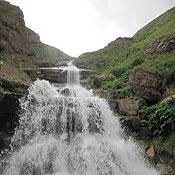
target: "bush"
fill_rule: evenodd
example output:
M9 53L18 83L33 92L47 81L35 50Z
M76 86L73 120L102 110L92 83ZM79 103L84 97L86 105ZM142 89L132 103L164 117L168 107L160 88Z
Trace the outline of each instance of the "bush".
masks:
M5 91L5 89L0 86L0 93L6 92Z
M132 62L131 67L134 67L143 63L145 61L142 59L136 59Z
M26 88L16 87L18 88L14 88L13 91L14 92L18 94L26 94L28 92Z
M134 96L134 92L131 87L127 86L125 87L119 91L119 97L122 98L133 98Z
M139 112L142 119L142 125L148 127L153 136L169 135L170 134L174 131L175 127L175 99L173 98L165 102L149 107L145 107Z
M119 89L124 88L125 84L125 79L123 77L119 77L121 78L118 78L112 81L107 81L103 83L102 84L102 89Z

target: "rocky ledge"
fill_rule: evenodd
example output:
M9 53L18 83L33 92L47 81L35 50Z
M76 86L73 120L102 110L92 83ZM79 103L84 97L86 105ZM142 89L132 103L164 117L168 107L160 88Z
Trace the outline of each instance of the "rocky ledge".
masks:
M145 55L148 56L152 55L165 53L170 52L174 52L175 50L175 32L174 34L167 36L156 39L151 45L145 52Z
M137 68L130 77L129 82L128 82L135 91L137 95L143 98L149 103L153 103L159 101L162 96L163 85L163 81L161 77L158 75L144 70L140 68Z

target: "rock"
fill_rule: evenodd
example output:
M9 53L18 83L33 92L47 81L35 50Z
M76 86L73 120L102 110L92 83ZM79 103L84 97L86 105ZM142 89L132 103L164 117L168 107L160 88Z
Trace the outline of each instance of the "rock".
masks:
M120 113L121 115L124 114L122 115L136 116L138 115L138 111L143 104L145 103L144 100L140 99L135 100L133 99L129 99L125 98L127 99L118 99L117 102L117 107L118 111L117 109L118 113Z
M107 90L100 89L96 89L94 90L93 91L94 95L96 95L100 97L101 98L103 98L107 100L109 104L112 111L115 112L117 111L117 106L118 102L117 97L117 91L111 89Z
M125 46L131 42L132 40L132 38L126 37L122 37L124 38L120 37L118 38L107 45L106 48L110 48L120 46Z
M117 111L117 102L119 102L115 99L108 99L108 103L112 111L116 113Z
M94 89L93 91L94 95L96 95L102 98L104 98L108 100L109 99L116 99L117 97L117 91L110 89L106 90L100 89Z
M162 97L161 92L163 88L163 81L160 76L144 70L140 68L136 69L135 70L131 75L128 83L133 89L136 93L138 95L143 98L149 103L155 102L159 100Z
M57 62L58 59L62 60L72 60L72 57L71 57L64 53L60 50L54 47L45 44L40 41L40 38L38 34L37 34L33 31L25 26L24 16L23 13L19 7L13 5L6 1L2 0L0 0L0 51L7 52L10 54L18 54L23 56L24 58L32 60L34 64L38 64L42 62L52 63Z
M5 146L9 145L10 139L10 138L13 134L15 128L18 124L19 120L19 114L18 116L19 108L19 103L18 99L22 97L22 95L18 95L14 93L1 93L0 96L0 132L1 143L0 144L0 150L7 147Z
M95 76L94 80L94 84L97 88L100 87L101 84L106 81L113 81L116 77L113 75L98 75L96 76Z
M137 140L137 144L138 144L140 148L141 146L141 149L145 151L148 145L146 141L144 140Z
M175 175L175 173L174 169L171 169L173 168L167 165L162 163L158 163L157 165L157 169L158 169L161 175Z
M158 54L165 53L175 51L175 34L174 34L164 37L159 38L154 41L148 49L146 49L145 54L146 55L148 55L146 56Z
M70 96L70 92L71 93L69 89L67 88L66 88L62 90L61 89L60 94L66 96Z
M29 52L28 47L28 43L27 38L25 25L24 18L22 11L19 8L19 7L14 6L9 3L5 1L0 1L0 31L1 49L3 48L4 51L20 53L28 54Z
M155 149L153 144L150 144L146 149L146 153L149 158L154 158L155 156Z
M122 127L124 127L127 131L131 132L135 132L139 130L141 126L141 122L138 116L124 116L120 118L121 123Z
M19 82L9 81L0 77L0 84L4 89L13 90L16 88L20 88L18 87L23 88L27 89L28 88L30 84L29 83L25 83Z

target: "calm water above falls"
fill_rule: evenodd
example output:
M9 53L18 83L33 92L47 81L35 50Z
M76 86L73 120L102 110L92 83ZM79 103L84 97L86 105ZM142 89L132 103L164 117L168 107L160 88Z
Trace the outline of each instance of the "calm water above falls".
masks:
M80 86L79 69L70 64L63 70L67 72L67 85L58 91L55 87L50 85L48 81L42 80L37 80L29 89L29 95L21 100L21 113L20 124L18 128L16 128L15 134L12 140L12 149L4 167L3 175L160 175L152 168L148 167L138 147L130 140L124 140L122 136L122 131L118 119L113 114L105 100L93 95L93 93Z

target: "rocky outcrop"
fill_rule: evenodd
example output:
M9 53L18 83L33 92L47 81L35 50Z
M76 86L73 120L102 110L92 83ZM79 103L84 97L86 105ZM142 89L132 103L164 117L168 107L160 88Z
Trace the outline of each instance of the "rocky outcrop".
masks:
M0 77L0 85L1 87L10 91L14 90L16 88L22 88L27 89L29 87L29 83L24 83L11 81L4 79Z
M107 45L105 48L110 48L120 46L120 47L128 45L132 40L132 38L126 37L122 37L124 38L120 37L118 38Z
M146 100L148 102L154 102L158 101L161 97L162 96L161 93L163 86L163 82L160 76L144 70L140 68L136 69L135 70L130 77L129 81L129 85L135 90L136 94L140 96Z
M114 75L98 75L94 77L94 84L97 88L100 87L101 84L106 81L112 81L116 78L115 77Z
M61 60L61 61L65 60L69 60L72 59L72 58L58 49L45 44L40 41L40 38L38 34L37 34L33 31L25 26L24 16L22 11L21 11L19 7L12 5L8 2L3 0L0 0L0 52L2 51L10 53L15 53L23 55L29 59L33 59L36 64L44 61L44 63L49 62L54 62Z
M117 100L117 104L118 112L121 114L131 116L136 116L138 115L138 111L144 104L145 103L144 100L139 100L129 99L125 98L127 99L119 99Z
M20 53L24 53L28 54L29 50L26 48L28 47L27 36L26 30L23 13L22 12L18 7L12 5L8 2L1 0L0 3L0 45L1 51L15 52Z
M152 55L165 53L170 52L174 52L175 50L175 34L168 36L159 38L154 41L149 48L145 51L145 55Z
M18 94L12 93L1 93L0 96L0 132L0 150L1 150L8 147L10 143L11 139L11 137L13 134L15 127L18 125L19 121L19 114L18 116L19 110L19 101L17 100L23 96Z
M116 99L117 97L117 91L111 89L107 90L99 89L94 89L93 91L94 95L96 95L102 98L104 98L108 100L111 99Z

